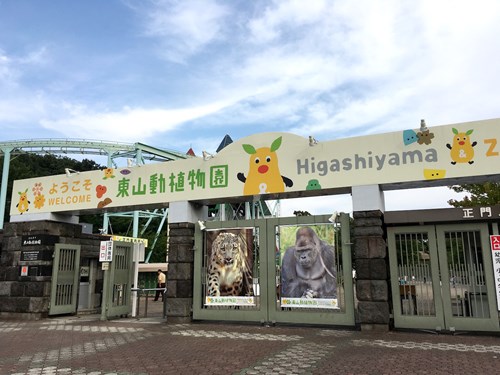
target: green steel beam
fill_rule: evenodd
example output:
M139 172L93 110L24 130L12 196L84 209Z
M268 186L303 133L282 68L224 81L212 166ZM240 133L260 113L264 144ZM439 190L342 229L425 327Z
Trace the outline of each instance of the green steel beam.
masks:
M67 139L34 139L32 140L20 140L0 142L0 149L8 148L12 149L12 154L29 153L43 154L47 153L62 154L102 155L111 156L113 159L119 157L135 157L139 154L138 159L165 161L184 159L191 157L180 152L162 149L140 143L124 143L93 140Z

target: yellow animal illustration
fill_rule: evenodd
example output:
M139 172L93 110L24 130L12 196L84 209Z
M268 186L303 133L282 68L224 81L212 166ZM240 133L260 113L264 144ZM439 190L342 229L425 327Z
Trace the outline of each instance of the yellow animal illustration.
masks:
M431 133L428 129L426 125L425 120L422 119L421 122L420 130L421 131L417 132L418 144L420 145L424 144L429 145L432 143L432 139L434 138L434 133Z
M260 194L284 192L285 186L289 187L293 186L293 182L288 178L281 175L279 170L278 159L276 151L281 145L282 137L279 137L271 143L271 147L261 147L257 149L253 146L249 144L243 144L243 149L250 155L248 175L247 177L241 172L236 175L238 179L245 184L243 191L244 195L256 195Z
M31 203L28 199L27 194L27 190L29 189L27 189L23 192L18 192L19 196L20 195L18 204L16 204L16 206L21 215L23 213L28 211L29 209L29 204Z
M40 209L45 205L45 196L41 194L37 194L39 195L35 195L34 202L34 204L35 208Z
M452 160L450 164L454 165L457 163L464 163L473 164L474 152L473 147L477 145L477 142L475 141L471 143L470 136L473 131L472 129L465 132L459 132L456 128L452 128L452 130L455 135L453 139L453 145L447 144L445 145L451 150L450 155Z
M446 174L446 170L444 169L424 169L423 172L425 179L429 180L433 180L445 178Z

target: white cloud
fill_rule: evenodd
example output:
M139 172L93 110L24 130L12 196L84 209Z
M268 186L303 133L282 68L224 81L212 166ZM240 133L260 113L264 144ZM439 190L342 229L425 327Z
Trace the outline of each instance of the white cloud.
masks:
M0 72L5 72L7 71L7 67L9 63L9 58L0 48Z
M435 187L433 188L424 188L401 190L388 191L384 192L385 206L385 211L393 211L412 210L416 208L421 209L453 208L447 202L451 199L461 200L466 194L462 193L457 193L446 187ZM341 195L281 200L281 216L294 216L292 211L306 211L313 215L329 215L336 211L341 212L352 213L352 198L350 194L343 194Z
M251 113L253 107L261 118L276 119L285 115L287 120L295 119L302 125L293 127L303 133L313 131L332 133L332 122L345 130L358 127L384 117L395 109L394 100L401 101L395 94L377 98L373 88L382 77L393 75L394 57L399 46L394 45L390 19L384 22L392 12L372 6L360 14L352 14L341 8L327 7L324 2L314 2L312 7L300 7L300 2L280 2L274 7L268 7L261 18L249 20L249 34L261 43L255 48L249 47L241 49L241 62L231 64L227 62L229 74L224 77L234 87L246 87L249 96L243 98L246 104L230 111L243 121L256 116ZM376 26L375 34L366 24ZM261 36L268 31L275 36ZM355 88L354 92L349 92L349 86ZM374 24L381 21L381 25Z
M493 14L498 14L498 5L488 2L473 6L466 2L439 2L442 6L434 7L435 2L407 5L395 1L369 2L340 1L326 5L322 2L312 2L312 6L296 7L300 2L278 2L266 8L261 16L248 21L250 39L260 44L254 48L242 48L243 63L233 64L230 83L255 89L250 104L273 120L288 111L288 119L295 118L299 124L292 129L301 133L316 132L331 138L338 127L345 131L382 132L411 127L423 117L433 124L443 124L485 118L496 117L500 83L495 71L500 52L494 39L500 33L500 27ZM242 119L250 113L252 107L240 106ZM486 87L489 95L480 91Z
M17 93L11 92L10 97L4 97L0 98L0 122L19 124L28 123L38 123L39 119L49 112L52 104L42 93Z
M33 50L29 51L27 55L20 57L18 60L19 63L27 65L43 65L47 63L49 61L50 57L48 52L48 48L45 46L40 46Z
M452 208L447 202L451 199L461 200L466 194L462 193L457 193L447 187L434 187L432 188L423 188L403 190L397 190L384 192L386 208L387 211L397 211L415 209L416 205L420 209Z
M326 7L325 1L321 0L316 0L308 1L307 6L300 0L293 0L288 2L274 1L265 10L262 17L249 20L248 25L252 41L259 44L272 42L283 35L287 28L297 28L306 25L310 25L315 22L320 21L325 11Z
M145 10L147 19L146 31L148 35L157 37L161 39L162 54L170 60L177 62L182 62L187 58L201 51L207 45L222 37L221 33L221 29L224 24L223 20L229 13L226 7L212 0L195 0L187 1L165 0L151 2L152 7Z
M408 4L394 0L372 1L368 0L350 1L302 0L231 3L212 0L156 0L143 3L128 2L144 22L141 27L169 59L185 64L179 74L176 64L153 62L151 66L162 65L158 72L152 69L151 75L163 75L162 83L183 79L184 86L176 82L175 89L151 85L151 91L158 93L151 108L133 102L135 84L142 93L150 89L140 84L141 73L131 70L136 76L131 83L123 76L94 71L81 66L64 68L72 73L59 76L39 90L26 86L0 100L0 109L16 108L12 113L0 114L0 119L36 121L51 129L61 128L65 135L87 137L91 134L115 137L117 131L127 140L157 136L195 119L194 127L218 126L220 137L239 126L248 134L254 131L247 124L257 124L259 131L268 125L271 130L287 130L303 135L313 134L318 139L331 139L366 133L379 133L417 126L423 117L432 125L498 117L500 77L496 73L500 52L496 39L500 32L500 24L496 20L500 5L497 1L488 0L472 5L468 1L429 0ZM27 68L53 61L46 47L38 47L14 64L13 58L0 50L0 78L13 86L21 84L19 79L28 71L35 78L38 72ZM146 43L133 52L144 53L144 59L152 59L151 43ZM67 94L68 103L83 103L81 107L74 105L60 105L62 95ZM177 103L169 109L159 106L163 94L166 99L162 102ZM126 64L128 51L123 50L119 64ZM78 95L80 87L86 87L78 98L71 91ZM109 93L109 102L101 95ZM29 108L34 97L36 106ZM130 109L117 110L120 105ZM206 139L200 135L200 145Z
M289 217L294 216L293 211L306 211L313 215L326 215L331 214L334 212L341 212L352 213L352 200L350 194L342 194L344 195L327 196L304 198L298 198L282 200L280 202L280 217Z
M17 80L19 75L17 71L14 67L14 62L12 57L8 55L0 48L0 90L5 87L7 89L11 89L17 85Z
M55 120L45 119L41 121L42 126L48 129L59 131L67 137L73 137L90 139L116 140L130 142L146 141L153 138L156 134L173 130L182 123L217 112L229 104L227 103L214 103L203 106L181 109L174 109L170 110L162 109L125 108L121 111L96 113L84 106L65 103L63 107L67 114Z

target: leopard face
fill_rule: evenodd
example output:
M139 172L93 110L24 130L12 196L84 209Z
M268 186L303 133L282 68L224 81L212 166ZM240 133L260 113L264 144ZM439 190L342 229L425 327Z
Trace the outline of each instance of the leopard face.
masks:
M231 296L250 295L252 283L251 268L249 267L247 258L248 252L245 240L239 235L223 232L218 235L212 244L212 249L210 259L208 266L208 296Z

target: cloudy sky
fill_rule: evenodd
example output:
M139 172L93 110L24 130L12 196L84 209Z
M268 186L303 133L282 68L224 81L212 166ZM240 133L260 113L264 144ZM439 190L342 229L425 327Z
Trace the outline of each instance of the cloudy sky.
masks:
M500 76L497 72L500 59L500 21L500 2L493 0L462 1L434 0L407 1L403 0L293 0L289 1L253 0L92 0L78 1L56 0L0 0L0 141L41 138L74 138L146 143L153 146L184 152L191 147L199 155L203 149L213 153L226 133L235 140L259 132L284 131L325 140L418 127L423 117L430 126L500 117ZM451 193L446 189L444 196L435 201L424 191L429 208L444 204Z

